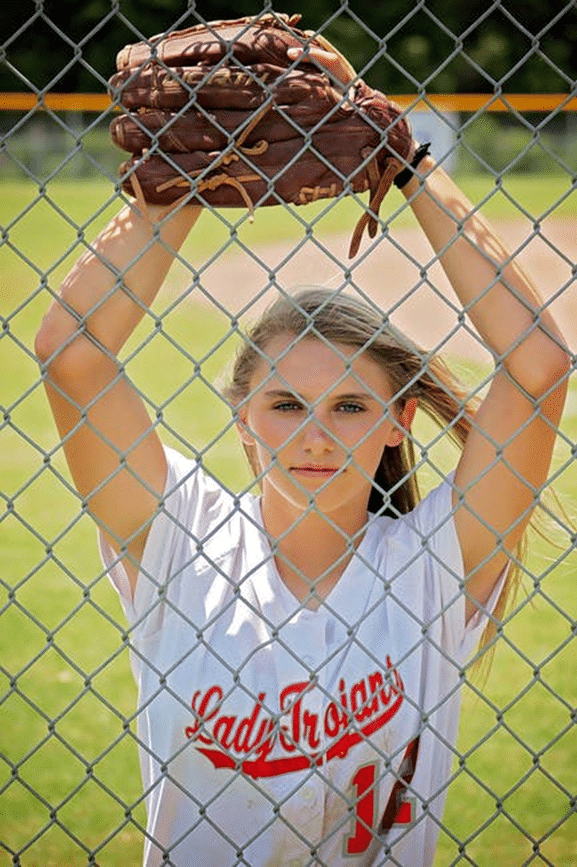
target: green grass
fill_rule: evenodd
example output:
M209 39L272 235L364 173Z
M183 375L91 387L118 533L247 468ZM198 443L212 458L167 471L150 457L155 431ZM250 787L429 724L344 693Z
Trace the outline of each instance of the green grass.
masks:
M0 205L0 223L9 230L0 253L0 315L5 319L0 346L4 419L0 432L0 575L3 605L0 612L0 867L16 862L27 867L70 867L88 863L92 851L101 867L139 865L144 821L133 721L135 694L126 648L123 615L97 557L94 529L72 490L31 351L34 332L63 273L78 253L78 225L91 238L112 210L91 217L106 204L107 188L96 184L52 183L43 201L29 185L5 184ZM480 691L466 687L459 747L466 759L451 788L445 820L454 838L442 832L436 867L468 862L484 867L511 867L531 863L569 867L577 863L577 814L570 815L570 797L575 797L577 739L570 723L577 700L572 629L577 618L574 554L564 559L567 536L560 532L560 551L539 539L535 541L530 570L543 579L535 599L519 598L519 610L506 625L489 678ZM190 383L193 366L172 347L171 338L194 348L207 382L213 384L231 352L228 342L211 355L209 349L226 336L230 323L224 314L185 301L166 316L163 329L130 364L130 372L155 405L164 407L165 439L175 443L181 435L206 450L206 463L234 488L248 481L231 432L219 440L218 433L228 420L228 410L207 385ZM348 232L357 215L357 205L345 201L335 210L322 203L290 216L282 209L261 210L251 225L240 212L232 212L242 242L254 245L304 234L300 218L315 222L315 233ZM523 177L507 181L507 192L536 218L569 190L563 179L533 180ZM206 261L231 235L225 224L207 214L184 250L192 262ZM560 442L555 465L563 466L577 437L577 391L573 388L562 430L568 442ZM577 483L573 469L560 474L556 487L570 505L575 503ZM493 217L511 218L517 210L501 192L485 208ZM492 187L481 178L465 180L473 201L479 201ZM564 217L576 216L577 196L573 192L556 211ZM132 350L149 335L153 322L145 320L130 344ZM459 843L464 840L467 859L459 861ZM398 205L398 197L388 205L391 214Z
M45 246L50 264L55 260L55 251L61 252L76 240L79 225L90 239L116 206L109 183L94 181L55 181L47 183L44 196L35 185L17 181L4 181L2 185L2 226L10 226L10 237L21 243L24 250L37 261L41 250ZM273 242L280 238L303 238L310 229L321 236L333 232L349 232L361 213L359 202L366 200L364 196L357 200L348 197L335 205L331 200L322 200L312 205L288 208L262 208L257 210L253 222L249 221L246 210L222 209L218 217L204 215L200 226L193 235L192 249L203 252L212 251L230 239L232 226L234 238L249 244ZM562 175L509 175L497 184L491 176L479 174L460 178L463 187L474 203L482 203L483 210L490 218L505 219L528 216L533 221L551 213L560 217L574 217L577 213L577 192L570 179ZM393 219L393 225L407 224L412 219L399 194L392 194L386 198L381 210L381 217ZM47 224L61 244L50 243L45 245ZM112 202L112 209L103 210L108 202Z

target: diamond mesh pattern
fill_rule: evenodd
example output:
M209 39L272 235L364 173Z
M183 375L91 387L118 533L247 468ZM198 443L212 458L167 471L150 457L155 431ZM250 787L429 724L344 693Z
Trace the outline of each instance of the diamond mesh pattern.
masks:
M107 73L88 62L89 48L113 27L124 28L133 42L144 37L117 3L78 40L55 22L42 1L6 40L0 54L17 87L36 94L37 108L3 116L0 161L6 192L0 250L2 269L0 356L3 365L0 530L2 534L0 789L0 864L138 864L148 835L137 748L175 790L183 786L171 767L202 729L202 714L172 686L182 657L161 668L149 661L135 637L141 623L128 626L96 552L87 503L75 492L63 459L63 443L51 426L33 346L33 335L62 277L118 205L117 159L102 139L111 113L75 115L44 107L45 95L60 88L77 65L105 89ZM327 283L336 291L345 290L386 311L386 322L423 338L422 368L438 350L461 359L475 374L468 399L484 394L492 379L491 354L447 290L436 258L408 229L407 207L391 200L379 237L351 263L343 259L342 227L352 226L360 197L342 198L301 208L285 206L281 224L287 242L267 237L263 211L251 227L244 212L211 212L179 255L162 294L122 353L122 365L137 387L162 438L197 462L230 496L230 508L209 535L195 540L198 560L228 580L210 542L238 511L259 531L242 498L255 482L238 464L234 419L218 382L250 318L296 283ZM576 194L575 153L568 130L576 128L566 106L577 90L552 37L561 23L575 28L576 4L571 1L536 22L521 20L501 1L478 10L458 33L435 4L420 0L386 33L376 33L344 2L318 29L333 40L352 34L361 60L350 54L361 75L376 84L385 63L416 97L407 111L425 106L451 139L434 153L440 162L456 157L460 166L478 178L475 209L502 213L513 257L537 265L545 293L541 313L552 307L571 341L575 335L575 221L569 208ZM534 492L556 546L535 538L535 551L523 565L525 592L496 624L494 668L487 679L474 679L469 665L457 672L454 689L463 692L463 714L439 837L436 865L577 864L575 647L577 612L573 587L576 536L571 517L549 494L552 486L569 499L575 492L575 395L572 391L547 485ZM344 789L328 760L310 763L303 743L286 732L287 750L308 769L296 789L289 785L277 796L231 752L231 772L210 795L188 790L191 829L204 822L230 844L230 864L251 865L250 849L268 827L246 828L241 845L213 819L220 794L249 774L255 800L269 802L269 825L279 821L308 854L285 862L287 867L326 864L317 850L333 835L342 835L350 855L373 840L372 820L363 810L379 777L399 770L407 744L391 752L375 747L376 781L360 774ZM148 575L156 594L142 622L169 608L193 635L186 654L200 653L222 666L229 682L219 702L236 690L261 714L282 724L278 708L244 677L250 659L223 658L210 642L222 611L199 623L183 612L154 574ZM351 625L327 599L321 605L344 636L322 663L309 660L292 638L289 618L264 623L274 640L327 709L336 698L329 676L337 654L357 648L378 672L384 661L358 638L362 620ZM129 653L158 682L147 703L162 696L189 720L191 734L168 757L153 754L136 726L149 708L139 703L129 669ZM445 479L455 461L438 429L421 419L412 435L419 480L426 491ZM12 60L14 49L30 34L46 31L62 40L62 59L58 70L36 85ZM484 109L467 114L443 113L427 93L441 91L453 69L483 80L492 94ZM509 82L529 62L541 69L548 88L567 94L551 112L523 113L508 100ZM319 781L347 809L322 837L315 837L306 822L307 799ZM508 106L502 140L516 143L501 152L482 133L493 100ZM553 179L543 202L525 195L521 170L546 165L540 179ZM489 20L515 38L505 66L497 44L475 38ZM398 287L370 268L375 246L385 246ZM397 591L395 573L383 589L426 636L427 630ZM424 18L439 50L424 57L413 29ZM361 720L374 691L347 721L350 739L367 739ZM422 716L422 732L433 729L438 707L421 708L405 695ZM385 840L374 864L401 865ZM205 19L189 10L170 24L175 29ZM391 703L400 688L390 674L380 693ZM299 712L300 693L284 707L285 718ZM407 803L419 796L408 777L404 790ZM304 804L303 823L294 821L296 798ZM174 865L170 848L157 861ZM255 602L246 601L257 619L264 619Z

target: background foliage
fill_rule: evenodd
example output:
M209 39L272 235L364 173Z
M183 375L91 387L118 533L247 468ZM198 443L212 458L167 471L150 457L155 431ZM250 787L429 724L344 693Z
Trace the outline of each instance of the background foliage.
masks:
M429 92L492 92L497 84L509 92L568 92L577 74L577 12L575 0L551 4L550 0L508 0L498 5L477 0L432 0L410 3L405 0L369 3L364 0L317 0L306 9L301 26L320 30L344 52L369 83L391 93L412 92L421 85ZM2 31L5 35L5 60L0 54L0 90L46 89L69 92L77 91L100 92L113 70L113 57L123 44L173 28L187 27L202 21L256 14L272 7L266 0L133 0L4 0L2 7ZM304 6L280 1L274 5L276 11L299 12Z

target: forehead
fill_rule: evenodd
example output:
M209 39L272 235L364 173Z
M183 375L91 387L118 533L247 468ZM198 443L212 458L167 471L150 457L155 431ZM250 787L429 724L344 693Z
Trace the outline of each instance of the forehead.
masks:
M374 391L380 396L390 397L390 385L384 369L367 352L357 355L358 349L341 343L326 343L314 337L306 336L282 335L271 340L264 349L266 358L261 358L255 371L252 384L253 388L261 384L288 385L300 394L318 396L326 391L339 390L357 391L367 389Z

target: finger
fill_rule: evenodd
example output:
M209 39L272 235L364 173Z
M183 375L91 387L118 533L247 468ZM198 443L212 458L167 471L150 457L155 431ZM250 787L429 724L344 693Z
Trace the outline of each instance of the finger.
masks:
M315 62L325 69L340 82L346 84L354 77L354 71L347 62L343 63L343 59L339 54L313 45L302 48L296 47L291 47L287 49L287 55L291 61L300 60L311 62Z
M293 47L289 47L287 50L287 54L291 60L295 60L303 58L316 60L323 65L328 64L335 64L338 62L338 58L336 54L332 52L326 51L315 46L303 47L305 48Z

